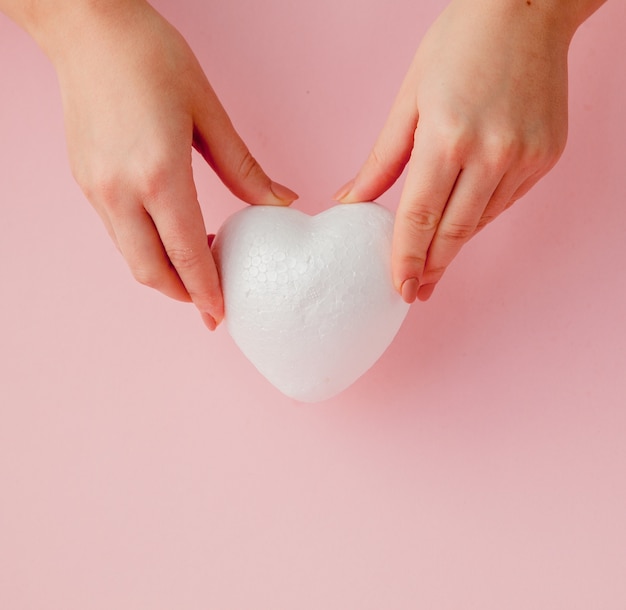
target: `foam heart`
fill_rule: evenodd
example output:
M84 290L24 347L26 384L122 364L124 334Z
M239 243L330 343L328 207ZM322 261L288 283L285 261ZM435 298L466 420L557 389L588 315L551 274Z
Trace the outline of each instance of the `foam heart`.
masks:
M331 397L349 386L375 363L391 342L402 324L409 307L394 289L391 278L391 244L394 214L376 203L339 204L314 217L291 208L250 206L228 218L217 235L213 247L221 279L224 298L226 327L239 348L264 376L284 394L304 402L315 402Z

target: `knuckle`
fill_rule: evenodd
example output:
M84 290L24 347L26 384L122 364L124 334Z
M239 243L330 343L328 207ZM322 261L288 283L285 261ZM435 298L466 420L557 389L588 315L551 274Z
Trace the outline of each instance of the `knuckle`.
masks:
M370 159L373 165L380 169L384 169L386 165L384 161L385 156L383 151L381 149L380 145L375 145L370 154Z
M479 231L489 224L495 220L496 216L495 214L484 214L479 221L476 228L476 231Z
M151 270L143 266L131 267L131 272L134 278L138 283L150 288L159 289L162 284L162 282L158 274Z
M424 207L413 207L405 211L404 216L404 221L410 232L419 235L426 233L430 233L435 231L439 223L441 216L437 211Z
M429 265L425 270L422 279L422 284L428 284L437 283L443 276L447 268L446 266L442 266L432 267Z
M388 180L395 180L402 171L409 159L411 149L407 148L408 152L404 156L397 158L384 149L383 145L377 143L370 152L370 156L369 163L374 167L377 174Z
M458 116L449 115L440 121L438 128L438 138L437 136L438 147L442 152L445 162L458 165L463 163L470 153L476 141L475 132L466 119Z
M553 163L558 158L559 154L550 142L537 142L527 146L524 151L522 164L525 169L530 172L534 172L539 171Z
M410 275L420 277L426 264L426 255L416 252L405 252L400 254L398 258L399 266L406 271Z
M108 207L115 207L120 200L122 191L121 184L122 180L118 173L102 166L90 170L82 169L77 169L73 170L73 174L76 181L79 185L87 198L91 201L99 201Z
M261 171L258 163L249 150L246 150L239 162L236 173L239 179L244 182L254 177Z
M172 165L166 158L155 158L138 169L136 176L138 193L142 200L148 202L158 200L168 188L171 181Z
M184 271L196 267L200 262L204 253L197 249L190 247L168 247L166 250L167 255L174 268L180 271Z
M438 237L447 242L463 242L468 240L473 234L476 226L465 223L448 223L439 230Z
M98 203L114 213L131 197L149 204L159 201L171 188L174 162L168 153L155 152L139 160L132 160L123 167L106 159L91 159L89 164L74 164L71 169L75 180L89 201Z
M222 306L221 293L213 291L203 290L197 290L188 288L188 293L193 303L200 309L204 311L218 311Z
M548 171L558 160L561 156L565 148L566 138L555 134L544 133L537 134L529 141L525 142L519 153L520 165L529 172L534 171Z
M87 164L75 164L71 166L72 175L87 199L99 209L104 209L113 214L117 213L123 204L127 200L128 182L123 171L102 159L93 159Z
M493 222L497 216L497 214L485 214L479 221L473 234L477 233L483 229L489 224Z
M488 136L486 146L486 161L492 171L503 172L520 157L520 144L518 139L514 134L503 132L499 132Z

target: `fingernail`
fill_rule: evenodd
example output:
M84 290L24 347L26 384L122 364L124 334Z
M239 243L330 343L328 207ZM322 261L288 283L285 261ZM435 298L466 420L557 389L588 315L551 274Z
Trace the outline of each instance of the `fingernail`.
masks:
M352 179L342 187L333 195L333 199L340 202L349 195L355 183L355 179Z
M420 287L418 293L418 297L420 301L427 301L432 295L436 287L436 282L431 284L427 284Z
M401 289L401 294L403 299L406 303L410 304L414 303L417 298L419 287L419 281L415 278L409 278L403 282Z
M282 201L286 203L290 203L299 198L298 194L293 191L285 186L275 182L271 182L270 188L275 197Z
M202 313L202 318L205 324L210 331L215 331L217 327L217 323L214 317L211 315L207 313Z

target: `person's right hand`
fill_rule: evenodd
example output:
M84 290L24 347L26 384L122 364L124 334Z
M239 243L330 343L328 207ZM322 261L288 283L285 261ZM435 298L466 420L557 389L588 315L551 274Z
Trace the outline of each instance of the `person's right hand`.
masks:
M218 274L212 257L192 175L191 148L196 147L224 183L237 196L250 204L289 205L298 195L269 179L241 140L193 54L181 35L144 0L128 0L108 3L76 3L64 20L51 18L54 35L44 32L40 42L54 63L61 87L70 162L75 178L102 219L110 235L138 281L176 299L194 302L209 329L214 329L225 315Z

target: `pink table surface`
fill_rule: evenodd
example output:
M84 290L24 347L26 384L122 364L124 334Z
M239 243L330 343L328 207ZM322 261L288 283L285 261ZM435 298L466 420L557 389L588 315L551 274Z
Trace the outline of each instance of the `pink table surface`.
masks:
M615 610L626 608L626 172L626 4L612 0L579 30L570 53L570 130L568 148L556 168L526 197L463 250L430 302L413 306L399 335L375 368L343 394L323 404L305 407L279 394L245 360L222 327L213 335L205 332L195 311L136 284L70 175L66 158L60 102L53 68L28 37L4 17L0 18L0 503L0 608L11 610L189 609L302 610L526 609ZM159 0L155 5L185 34L247 143L273 176L300 191L299 208L314 214L330 204L330 195L356 171L375 138L419 40L444 3L435 1L204 2ZM197 183L209 230L241 206L196 157ZM380 201L393 209L400 191L395 187Z

